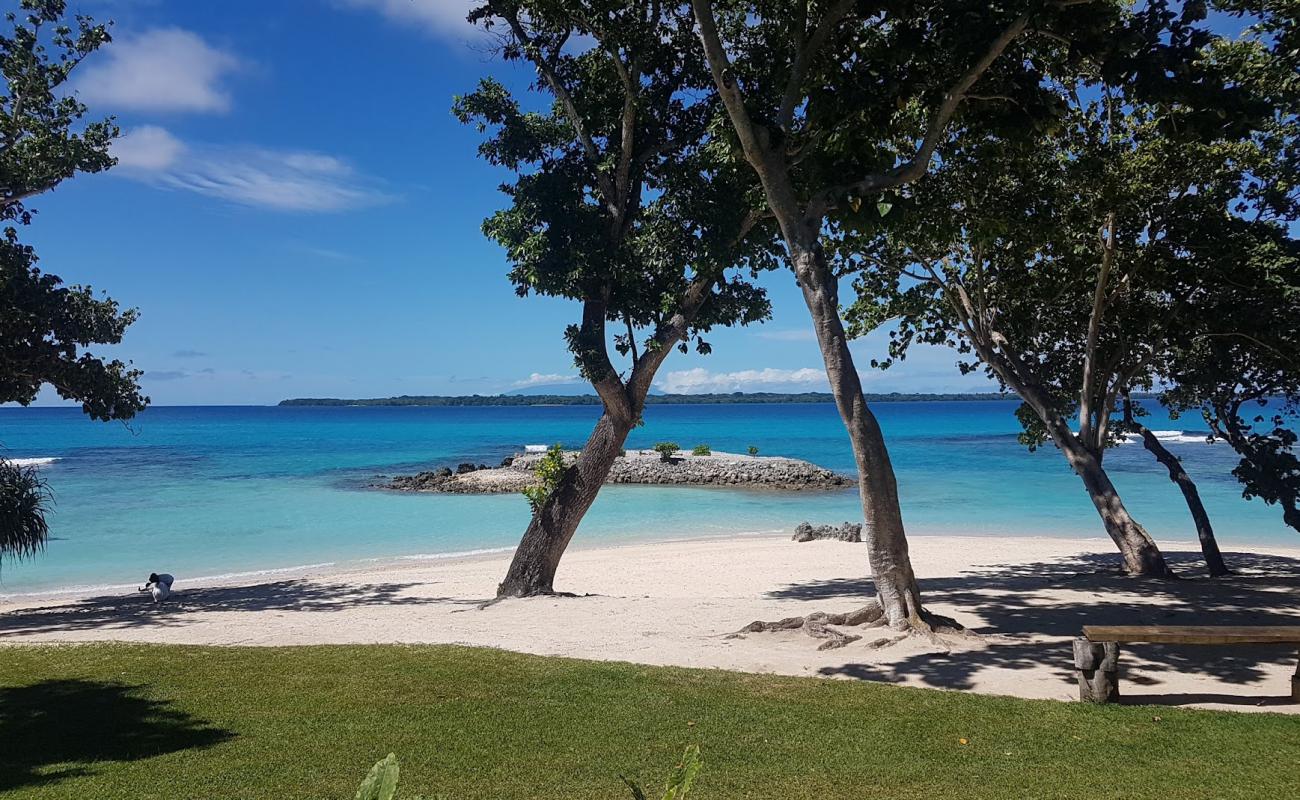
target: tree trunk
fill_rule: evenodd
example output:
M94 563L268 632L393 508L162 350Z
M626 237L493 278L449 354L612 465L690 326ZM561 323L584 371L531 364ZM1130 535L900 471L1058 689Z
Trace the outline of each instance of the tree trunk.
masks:
M894 472L882 431L867 404L839 314L837 278L830 271L820 246L792 253L796 275L813 321L831 389L840 415L848 432L860 480L860 495L865 525L863 533L868 547L869 563L881 606L889 626L894 629L925 628L920 592L910 561Z
M1129 426L1141 435L1145 447L1168 471L1169 477L1181 490L1195 524L1198 538L1205 561L1211 575L1216 577L1230 574L1221 554L1207 513L1205 509L1196 486L1183 467L1179 459L1170 452L1148 428L1135 422L1130 422Z
M1080 476L1108 534L1121 552L1126 572L1135 575L1167 577L1172 574L1156 544L1149 534L1129 513L1096 455L1083 446L1067 429L1063 420L1056 419L1048 425L1058 446L1065 454L1072 468Z
M606 409L590 435L576 463L569 468L555 490L533 517L515 553L507 574L497 591L497 597L523 597L554 593L553 582L561 558L581 521L595 500L626 440L635 422Z

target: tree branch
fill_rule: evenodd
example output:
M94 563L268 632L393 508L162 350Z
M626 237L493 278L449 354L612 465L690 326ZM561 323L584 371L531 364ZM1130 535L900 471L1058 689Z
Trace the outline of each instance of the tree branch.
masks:
M925 173L947 125L971 89L996 60L1027 27L1028 16L1020 16L993 41L988 49L947 91L942 102L931 119L921 145L911 159L887 171L866 177L856 182L829 187L815 194L805 214L808 224L819 224L829 210L837 205L841 198L848 195L860 196L905 184L915 180ZM698 4L704 0L693 0Z
M765 152L756 134L753 123L745 107L743 92L734 80L729 59L720 38L710 0L690 0L708 64L721 98L741 142L742 147L751 161L765 159Z
M802 6L804 13L804 20L798 33L796 53L781 101L776 119L777 126L789 133L792 124L794 112L803 94L802 85L812 61L831 33L848 14L855 4L855 0L839 0L822 18L807 40L803 40L805 32L807 3Z
M592 136L587 130L571 94L560 79L551 60L544 57L539 45L530 37L518 18L517 11L501 12L515 36L523 46L523 51L542 75L547 84L561 104L591 164L598 186L607 209L615 218L621 220L621 205L618 201L614 185L601 170L601 156Z
M1105 224L1099 236L1102 247L1102 259L1095 286L1086 339L1079 407L1079 437L1086 445L1094 431L1092 416L1094 410L1093 395L1096 376L1097 349L1102 318L1106 308L1106 294L1115 251L1116 219L1113 211L1107 215ZM1100 441L1095 445L1100 448Z
M675 345L685 338L690 327L717 283L717 278L712 275L696 275L688 287L673 316L658 328L654 338L654 347L648 347L634 368L628 383L628 392L634 397L644 397L648 392L651 383L659 367Z
M607 290L589 295L583 304L583 313L575 355L589 380L608 411L628 419L634 417L626 386L610 360L607 347L605 327L608 305L606 297Z

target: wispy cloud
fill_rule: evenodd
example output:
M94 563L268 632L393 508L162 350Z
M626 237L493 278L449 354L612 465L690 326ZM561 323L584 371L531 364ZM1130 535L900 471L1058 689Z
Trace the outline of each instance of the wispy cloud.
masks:
M359 173L345 162L335 157L317 152L276 150L254 147L224 147L186 144L162 127L147 125L132 129L114 143L112 152L118 159L119 174L156 185L193 192L248 206L284 211L309 212L335 212L382 204L394 198L376 188L375 181Z
M198 377L210 377L215 375L216 371L210 367L198 370L154 370L146 371L143 377L144 381L162 382L183 380Z
M767 330L759 329L756 333L757 338L773 341L796 342L815 341L816 337L812 330L806 329Z
M465 38L476 35L476 29L467 22L466 18L471 9L480 4L478 0L336 0L336 5L350 8L375 11L394 22L403 25L414 25L425 32L441 36L456 35Z
M542 385L563 384L571 384L580 382L580 378L573 375L532 373L528 378L521 380L515 381L512 385L517 388Z
M228 384L232 382L278 382L292 379L294 375L288 372L273 370L219 370L208 367L195 370L182 369L170 370L153 370L145 372L143 378L144 382L171 382L198 379Z
M229 75L243 68L244 62L235 55L210 45L195 33L178 28L158 28L133 36L121 37L105 48L103 56L92 61L74 84L74 88L83 99L111 110L137 110L167 112L225 112L231 108L231 96L223 84Z
M679 394L796 389L802 391L823 390L827 384L825 373L821 370L809 368L795 369L766 368L757 370L752 369L732 372L713 372L704 368L668 372L656 383L657 387L668 393Z

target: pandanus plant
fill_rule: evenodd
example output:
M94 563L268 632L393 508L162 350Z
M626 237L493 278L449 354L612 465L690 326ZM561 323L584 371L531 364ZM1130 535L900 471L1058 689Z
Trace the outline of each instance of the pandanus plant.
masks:
M47 512L53 498L47 483L36 468L0 459L0 562L6 557L21 559L34 555L43 549L48 538Z

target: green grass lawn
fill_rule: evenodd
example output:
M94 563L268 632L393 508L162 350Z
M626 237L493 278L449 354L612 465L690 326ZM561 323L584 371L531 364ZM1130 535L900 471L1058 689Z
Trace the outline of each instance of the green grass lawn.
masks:
M18 798L166 798L350 798L370 765L392 750L400 757L405 792L441 793L450 798L626 798L619 774L657 787L686 745L699 744L706 762L694 798L1090 798L1290 798L1300 795L1300 718L1017 700L863 683L574 661L454 647L344 646L267 649L113 645L0 648L0 796Z

